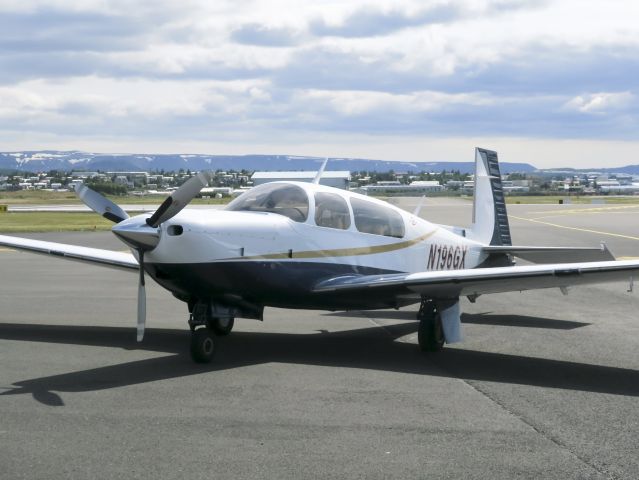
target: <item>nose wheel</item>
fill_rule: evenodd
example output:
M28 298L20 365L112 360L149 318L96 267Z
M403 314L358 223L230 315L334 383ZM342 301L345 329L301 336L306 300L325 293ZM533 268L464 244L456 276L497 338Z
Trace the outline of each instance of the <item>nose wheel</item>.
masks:
M193 360L198 363L209 363L212 359L215 353L216 349L214 335L209 328L200 328L192 331L190 347L190 353Z

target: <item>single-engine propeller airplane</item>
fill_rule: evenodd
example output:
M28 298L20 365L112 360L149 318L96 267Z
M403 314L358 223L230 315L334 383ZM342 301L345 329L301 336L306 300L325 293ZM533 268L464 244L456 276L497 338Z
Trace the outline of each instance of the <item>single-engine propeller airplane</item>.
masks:
M198 362L210 362L215 351L215 335L229 334L237 317L262 320L264 306L303 309L337 310L394 308L419 303L418 344L423 351L438 351L446 344L461 341L460 296L473 301L482 294L556 287L630 279L639 271L639 261L616 261L604 244L599 248L533 247L512 245L496 152L478 148L475 152L475 187L472 226L466 228L434 224L385 202L351 192L319 185L325 162L311 183L280 181L256 186L231 202L224 210L182 210L210 180L208 172L197 173L166 199L152 215L144 214L130 218L122 208L83 185L76 192L88 207L116 224L111 231L131 248L131 254L0 235L0 245L139 273L137 324L137 341L143 338L146 316L145 273L188 305L192 358ZM534 264L518 266L512 261L516 256Z

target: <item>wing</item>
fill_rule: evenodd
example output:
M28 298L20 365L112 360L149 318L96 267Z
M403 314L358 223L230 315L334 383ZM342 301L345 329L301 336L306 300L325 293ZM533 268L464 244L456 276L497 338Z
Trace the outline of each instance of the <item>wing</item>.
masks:
M139 265L135 257L130 253L121 252L50 242L29 239L17 237L0 235L0 246L42 254L51 255L77 261L114 268L138 272L139 270Z
M443 271L432 271L409 274L350 276L337 277L318 283L313 291L318 293L336 291L358 293L366 291L374 295L377 291L387 294L395 293L399 295L411 292L430 297L451 298L461 296L537 289L606 282L631 279L635 275L639 274L639 261L608 261L598 262L570 263L457 270Z

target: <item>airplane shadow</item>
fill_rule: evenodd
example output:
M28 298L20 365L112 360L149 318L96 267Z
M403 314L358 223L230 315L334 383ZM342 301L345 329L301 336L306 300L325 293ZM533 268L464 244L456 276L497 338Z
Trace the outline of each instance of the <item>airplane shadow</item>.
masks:
M535 328L566 330L570 330L591 325L588 323L548 318L535 317L522 315L513 315L493 314L487 311L486 313L470 314L464 313L461 317L462 323L469 324L475 324L499 326Z
M26 325L22 324L0 324L0 339L98 346L169 353L165 356L16 382L11 390L3 391L0 395L30 394L42 404L61 407L65 403L56 392L81 392L94 391L238 368L244 366L268 363L283 363L368 369L470 380L486 381L632 396L639 396L639 371L630 369L452 348L437 354L423 355L415 345L392 340L416 332L416 322L388 326L383 329L376 327L348 331L312 334L297 334L237 332L218 340L219 350L213 362L207 365L193 364L188 353L188 332L168 329L149 329L143 343L136 345L130 328Z
M548 318L535 317L520 315L499 315L488 312L473 314L463 313L461 317L462 323L500 326L538 328L564 330L570 330L590 325L589 323L579 322ZM361 311L335 312L324 314L326 316L331 316L399 320L403 320L416 321L416 311L396 310L372 310L370 311Z

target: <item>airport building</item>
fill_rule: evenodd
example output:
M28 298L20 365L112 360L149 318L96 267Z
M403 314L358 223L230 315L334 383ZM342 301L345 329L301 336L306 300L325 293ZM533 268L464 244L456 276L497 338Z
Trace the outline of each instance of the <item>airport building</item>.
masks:
M429 193L444 191L444 186L440 185L438 181L415 181L410 184L402 184L397 181L381 181L373 185L367 185L360 188L361 192L367 195L385 194L394 195L403 195L407 196L416 195L421 195Z
M251 178L254 186L276 181L287 181L312 182L318 172L314 171L282 171L278 172L262 171L256 171ZM323 171L320 181L320 184L332 187L348 190L351 177L349 171Z
M639 193L639 183L633 183L629 185L621 185L617 183L617 184L598 185L599 191L605 194L630 195L634 195Z

